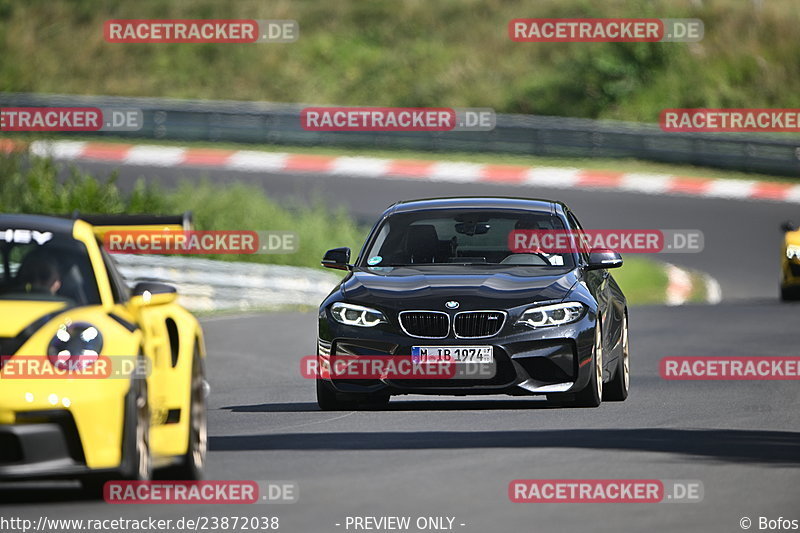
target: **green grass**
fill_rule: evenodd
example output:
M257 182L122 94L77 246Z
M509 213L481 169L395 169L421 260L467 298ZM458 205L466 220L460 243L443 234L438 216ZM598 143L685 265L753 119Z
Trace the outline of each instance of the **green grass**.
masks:
M619 269L611 272L623 291L630 305L636 305L659 304L664 302L668 283L668 277L661 262L644 257L626 255L623 266ZM707 285L704 273L693 269L684 269L689 272L692 288L687 301L691 303L707 303Z
M610 271L626 296L629 305L659 304L664 302L668 283L668 278L662 263L646 258L627 255L624 259L623 267Z
M216 0L139 0L55 0L26 2L0 0L0 91L17 91L271 101L350 105L493 107L497 112L527 113L656 122L662 107L800 107L800 51L796 37L800 21L800 4L794 0L606 0L543 0L533 3L523 0L340 0L336 2L289 0L220 2ZM527 17L626 17L701 18L705 24L705 38L698 43L517 43L510 40L506 30L510 19ZM109 44L102 37L103 22L111 18L130 19L226 18L295 19L300 23L299 41L288 44Z

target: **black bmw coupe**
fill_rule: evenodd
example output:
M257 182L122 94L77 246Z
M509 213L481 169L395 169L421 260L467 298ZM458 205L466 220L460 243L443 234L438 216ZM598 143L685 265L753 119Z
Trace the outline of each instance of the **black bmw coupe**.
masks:
M608 270L623 265L619 254L612 251L577 247L557 253L512 247L509 236L523 230L581 233L583 229L569 208L561 202L518 198L481 197L429 199L396 203L387 209L371 231L359 256L351 265L349 248L329 249L321 264L349 272L319 307L317 359L321 368L331 369L338 358L375 360L383 357L406 358L417 365L447 362L456 371L443 376L379 372L369 376L327 372L316 376L317 403L324 411L387 403L391 395L406 394L473 395L497 394L520 395L544 395L555 403L584 407L598 407L602 401L625 401L629 388L628 314L625 297Z

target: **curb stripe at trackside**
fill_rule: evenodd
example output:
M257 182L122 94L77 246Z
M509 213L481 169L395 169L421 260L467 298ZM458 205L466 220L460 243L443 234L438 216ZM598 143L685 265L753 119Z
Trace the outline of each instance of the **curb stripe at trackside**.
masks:
M436 181L457 181L470 182L479 181L482 176L483 165L470 163L448 162L438 162L433 165L427 177L431 180Z
M251 151L237 151L230 155L227 159L221 166L228 169L244 171L274 171L284 169L289 154Z
M581 172L579 185L584 188L607 188L614 189L619 187L625 174L618 172L595 171L585 170Z
M708 198L753 199L800 203L800 186L789 183L681 177L664 174L622 173L610 171L554 167L533 167L419 160L391 159L346 156L342 157L238 150L229 150L88 142L60 141L34 141L26 148L33 154L41 156L50 155L56 159L71 160L111 161L132 165L172 167L177 166L217 167L243 171L311 172L322 174L377 178L410 178L434 181L461 182L477 182L562 188L615 190L650 194L670 194ZM0 146L0 152L25 149L23 145L6 140Z
M530 185L548 187L557 187L572 188L578 185L580 178L581 170L573 168L543 167L532 167L526 173L526 178L524 183Z
M51 156L57 159L76 159L82 156L87 142L76 142L64 141L57 143L47 143L35 142L30 145L30 152L34 155L44 157Z
M389 164L389 160L364 157L336 157L331 174L370 177L380 177L386 174Z
M181 164L185 161L185 154L186 150L181 148L142 145L134 147L127 151L124 160L124 164L137 165L170 166Z
M690 273L688 271L671 264L667 263L665 268L668 279L668 284L665 297L666 304L670 306L683 305L688 301L692 293L693 285Z

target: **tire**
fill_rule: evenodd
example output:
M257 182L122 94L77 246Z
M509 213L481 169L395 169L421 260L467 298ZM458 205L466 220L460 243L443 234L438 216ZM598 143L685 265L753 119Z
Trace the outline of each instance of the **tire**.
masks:
M627 399L629 391L630 380L629 365L629 352L630 354L627 309L623 315L621 337L621 353L617 365L613 379L605 385L603 393L603 401L623 401Z
M598 407L601 403L603 396L603 358L602 335L600 318L598 315L592 358L592 364L594 368L588 383L586 387L575 395L572 405L575 407L584 407L591 408Z
M199 480L203 478L207 452L207 425L206 384L204 362L195 346L192 365L189 412L190 419L187 452L180 457L177 464L166 468L158 476L172 480Z
M316 379L316 393L318 406L324 411L329 411L348 410L354 406L353 402L342 401L337 398L337 393L333 390L321 379Z
M385 408L388 404L390 400L390 395L386 394L342 394L335 391L321 379L316 379L316 389L317 403L322 411L360 410L362 408L379 410Z
M129 391L125 397L121 465L117 472L109 475L95 476L89 476L81 480L84 490L91 498L102 498L104 486L107 481L118 480L147 481L151 479L153 473L149 439L150 435L150 413L146 378L136 373L132 379Z
M781 301L787 302L800 300L800 288L796 287L791 287L781 286L780 291L780 295Z
M132 427L126 424L126 434L124 438L123 447L125 465L121 472L121 478L126 480L145 481L152 479L152 464L149 439L150 433L150 412L148 398L147 382L144 376L135 376L129 393L134 420Z
M554 393L550 394L545 395L547 401L551 404L555 406L570 406L574 401L574 395L563 393Z
M390 401L391 396L389 394L385 394L377 393L366 397L364 407L369 410L383 410L387 408Z

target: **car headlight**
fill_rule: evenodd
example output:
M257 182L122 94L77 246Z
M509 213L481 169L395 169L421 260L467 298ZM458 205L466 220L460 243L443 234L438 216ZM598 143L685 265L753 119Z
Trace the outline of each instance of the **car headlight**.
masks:
M103 337L99 330L91 324L86 322L69 322L61 325L48 346L47 354L51 363L58 368L62 369L79 370L87 367L96 361L102 349L103 343Z
M370 308L352 304L337 302L332 305L331 309L331 313L335 320L345 325L363 327L373 327L378 324L386 322L385 317L380 311Z
M788 245L786 249L786 253L787 259L800 259L800 245Z
M517 323L529 326L534 328L556 326L570 323L580 319L584 312L585 307L582 303L576 302L566 302L561 303L532 307L526 310L521 316Z

